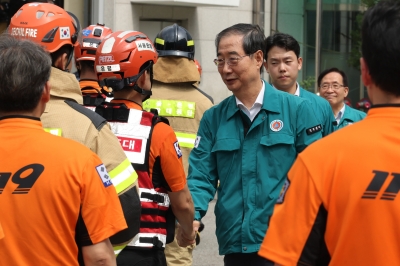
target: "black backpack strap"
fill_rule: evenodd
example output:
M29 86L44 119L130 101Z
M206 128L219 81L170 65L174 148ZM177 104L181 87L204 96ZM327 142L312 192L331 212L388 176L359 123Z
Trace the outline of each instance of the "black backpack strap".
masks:
M65 103L75 110L89 118L94 125L97 130L100 131L103 126L107 123L106 119L92 111L71 100L65 100Z
M106 119L108 121L123 122L127 122L128 120L130 111L129 110L125 104L104 102L100 104L100 105L96 107L95 112Z

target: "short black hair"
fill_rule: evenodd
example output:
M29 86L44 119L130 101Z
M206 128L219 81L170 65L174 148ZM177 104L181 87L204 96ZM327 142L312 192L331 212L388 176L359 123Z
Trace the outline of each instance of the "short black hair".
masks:
M51 58L47 51L39 45L29 40L25 39L19 40L6 33L0 34L0 111L5 113L20 112L26 112L33 111L37 106L41 98L45 84L49 80L51 69Z
M269 50L276 46L284 49L287 51L293 51L298 59L300 55L300 48L299 44L296 39L291 36L291 35L283 33L274 33L276 34L267 37L265 41L266 45L265 54L264 52L264 57L267 61L267 58Z
M343 80L343 84L341 84L345 87L348 87L348 82L347 75L342 71L337 68L334 67L334 68L327 69L321 72L318 77L317 82L318 87L320 87L322 79L328 74L333 72L337 73L341 75Z
M95 73L94 65L94 61L90 60L81 60L77 62L79 62L80 68L78 72L81 73Z
M263 31L259 25L247 24L243 23L239 23L225 29L219 33L216 37L215 43L218 54L218 48L221 38L231 35L239 35L243 36L243 49L246 54L252 54L260 50L264 52L265 41L265 36Z
M369 73L374 83L382 90L396 96L400 96L400 14L400 1L380 1L373 7L367 10L364 16L361 33L362 39L362 46L361 44L362 55L368 67Z
M65 53L66 54L68 59L71 60L73 55L73 46L69 45L71 44L67 44L62 46L58 50L50 54L52 61L52 65L54 68L56 60Z

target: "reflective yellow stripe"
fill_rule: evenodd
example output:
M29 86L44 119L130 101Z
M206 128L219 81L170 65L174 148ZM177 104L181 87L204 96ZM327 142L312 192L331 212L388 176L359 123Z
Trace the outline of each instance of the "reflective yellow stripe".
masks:
M114 253L117 258L118 254L128 245L124 244L126 245L114 246L113 247Z
M165 100L147 99L143 104L143 109L150 112L150 109L157 109L160 116L194 118L195 116L196 103L187 101L169 100Z
M175 132L176 135L180 146L183 147L190 148L194 148L194 144L196 139L196 134L191 134L179 132Z
M52 134L52 135L61 136L62 136L62 129L60 128L44 128L44 132L45 131Z
M128 159L125 159L123 162L111 171L110 170L109 174L118 194L125 190L126 189L130 186L137 180L138 176Z
M159 38L157 38L156 37L155 42L161 45L164 45L164 40Z
M187 46L194 46L194 40L190 40L188 41L187 42Z

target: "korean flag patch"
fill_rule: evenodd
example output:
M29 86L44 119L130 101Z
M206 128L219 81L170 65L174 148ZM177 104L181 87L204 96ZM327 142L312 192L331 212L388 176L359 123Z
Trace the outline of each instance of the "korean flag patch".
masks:
M180 158L182 157L182 153L178 142L177 140L174 144L174 146L176 153L179 159Z
M60 27L60 39L70 39L70 28L68 27Z
M96 169L102 181L104 186L107 187L113 184L112 183L112 182L104 164L102 164L98 166L97 165Z

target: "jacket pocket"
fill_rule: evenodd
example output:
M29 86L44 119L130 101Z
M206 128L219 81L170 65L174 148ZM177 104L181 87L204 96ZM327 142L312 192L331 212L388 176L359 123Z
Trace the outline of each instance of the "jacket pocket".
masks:
M273 134L269 135L261 137L260 143L261 145L270 146L278 145L283 144L293 145L295 141L293 136L285 134Z
M238 139L220 139L215 141L214 145L212 148L211 153L213 153L216 160L216 164L218 165L218 174L221 184L222 184L227 176L228 178L233 171L238 171L238 169L232 169L239 166L241 164L235 163L236 159L240 150L241 144Z
M284 178L289 170L295 159L297 154L294 143L296 142L293 136L286 134L272 134L261 137L260 144L260 153L257 158L258 158L258 165L259 169L263 169L268 172L268 175L271 181L274 180L273 183L278 182ZM276 184L271 184L272 186ZM267 166L267 168L263 167Z

